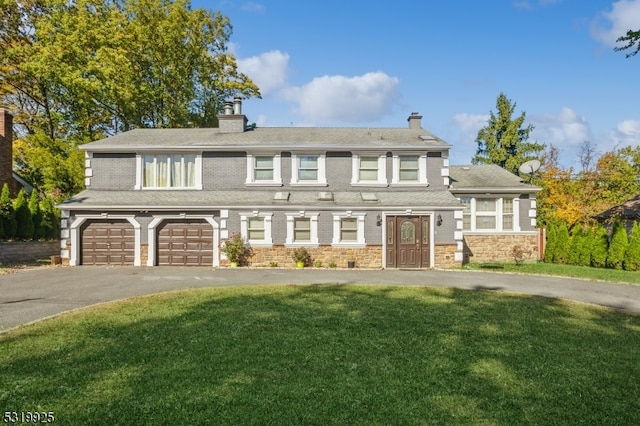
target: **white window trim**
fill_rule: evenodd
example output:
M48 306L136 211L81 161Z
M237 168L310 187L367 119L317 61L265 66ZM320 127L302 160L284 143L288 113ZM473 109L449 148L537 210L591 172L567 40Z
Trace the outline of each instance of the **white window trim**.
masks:
M481 197L465 196L463 197L470 198L470 229L463 230L463 232L492 233L501 232L508 233L519 232L521 231L519 218L520 214L519 203L520 199L517 197L493 197L487 196ZM503 198L513 198L513 229L503 229ZM496 209L495 213L491 212L477 212L477 198L492 198L496 200ZM476 229L476 218L482 216L496 216L496 228L492 229Z
M393 170L392 173L392 185L405 186L428 186L429 184L427 178L427 153L407 152L402 153L394 153L392 159ZM418 181L400 181L400 156L418 156Z
M339 247L366 247L365 236L365 222L366 212L357 212L345 211L347 212L333 213L333 235L332 246ZM341 231L340 226L342 218L353 218L357 219L357 240L345 242L340 240Z
M161 191L166 190L203 190L202 179L202 152L195 153L195 164L196 170L195 183L194 187L143 187L144 165L144 156L171 155L194 155L194 153L176 152L159 153L157 152L136 153L136 180L134 188L136 190L148 190L152 191L159 190Z
M326 173L326 153L292 153L291 158L291 180L290 184L293 186L327 186ZM315 181L300 181L298 178L298 174L300 163L299 156L313 155L318 157L318 179Z
M273 213L271 212L253 211L251 212L240 212L241 235L251 246L258 247L270 247L273 245L272 232L272 221ZM249 234L248 227L249 218L254 218L256 217L263 218L264 222L264 240L249 240L248 237Z
M318 234L318 220L319 212L310 212L300 211L298 212L289 212L285 213L287 225L287 234L285 243L285 247L316 247L319 245ZM298 242L294 241L294 220L297 218L310 218L310 241Z
M282 186L281 167L281 154L264 153L247 153L247 174L245 184L247 186ZM273 180L255 180L255 157L259 156L269 156L273 157Z
M351 186L368 186L387 187L388 185L386 174L386 154L374 153L369 154L365 153L361 153L357 154L352 154L352 173ZM359 180L360 170L360 161L362 157L378 157L378 171L377 180L373 181L369 180Z

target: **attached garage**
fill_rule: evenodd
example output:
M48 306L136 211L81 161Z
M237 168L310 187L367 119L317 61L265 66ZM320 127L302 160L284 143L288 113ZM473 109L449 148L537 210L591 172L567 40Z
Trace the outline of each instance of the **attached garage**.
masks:
M203 219L182 219L178 220L168 219L158 226L157 231L157 265L203 266L213 266L214 233L212 225Z
M81 255L80 264L87 265L134 265L135 255L135 233L133 225L129 221L117 219L118 220L88 220L83 225L81 235Z

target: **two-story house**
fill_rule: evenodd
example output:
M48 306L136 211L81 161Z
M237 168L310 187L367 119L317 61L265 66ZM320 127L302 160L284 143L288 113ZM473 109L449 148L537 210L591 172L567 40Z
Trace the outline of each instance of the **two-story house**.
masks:
M81 146L86 154L86 190L57 206L62 210L62 256L69 264L190 265L220 266L226 264L219 246L234 233L241 233L253 250L252 266L292 266L291 249L305 246L313 259L343 267L351 260L360 268L424 268L456 266L493 238L507 234L520 238L519 242L534 247L537 243L535 227L535 187L522 182L519 178L501 169L483 168L486 182L473 186L470 170L450 167L448 157L451 146L421 127L421 116L412 112L405 128L262 128L247 124L240 99L226 105L217 128L181 129L137 129ZM486 237L465 248L464 232ZM496 196L491 185L500 187ZM452 178L452 170L461 176Z

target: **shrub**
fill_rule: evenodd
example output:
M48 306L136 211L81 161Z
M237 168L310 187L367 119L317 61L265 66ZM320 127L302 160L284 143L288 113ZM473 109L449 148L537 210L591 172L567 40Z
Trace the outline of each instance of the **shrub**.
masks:
M605 227L600 226L590 233L589 237L591 241L591 245L592 249L591 254L591 266L596 267L602 268L606 266L607 253L608 249L608 238L607 233Z
M532 253L529 251L525 251L523 247L519 245L515 245L517 246L513 246L510 253L516 264L516 265L520 265L524 262L525 258L529 256Z
M331 260L328 264L328 267L331 268L336 268L337 266L336 262L332 261Z
M558 227L555 235L556 239L556 244L553 262L558 263L566 263L568 259L570 248L571 243L567 226L565 223L561 223Z
M50 198L46 197L42 201L40 208L42 213L41 228L43 238L48 240L57 238L59 235L59 219L58 214L53 204L53 202Z
M631 233L629 244L625 253L624 262L624 269L631 271L636 271L640 270L640 225L638 222L634 222Z
M619 220L616 220L613 225L612 235L609 244L607 255L606 267L619 270L623 269L624 256L628 246L628 239L625 227Z
M556 251L557 242L556 231L557 227L555 223L550 223L547 227L546 242L544 256L544 261L548 263L553 263Z
M292 258L296 263L298 262L302 262L306 265L311 261L310 254L309 254L306 248L302 247L301 247L294 249L292 253Z
M224 244L221 249L226 256L230 262L239 263L244 263L249 256L251 255L251 251L240 234L235 232Z
M40 207L40 201L39 196L36 190L32 190L28 205L31 215L34 227L33 235L33 239L39 239L43 238L42 231L42 213Z
M317 268L321 268L323 266L323 262L320 260L316 260L313 262L313 266Z
M14 201L15 214L17 227L16 228L16 237L23 240L33 240L34 228L33 220L29 208L25 191L22 188Z
M15 237L17 230L17 224L15 216L15 210L10 195L8 184L5 183L0 194L0 219L3 223L3 238L10 239Z

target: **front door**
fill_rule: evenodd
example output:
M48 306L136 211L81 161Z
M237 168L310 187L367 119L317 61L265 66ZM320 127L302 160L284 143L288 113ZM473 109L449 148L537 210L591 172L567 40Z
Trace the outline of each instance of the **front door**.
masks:
M387 229L386 266L394 268L417 268L430 267L430 216L388 216L386 223Z

